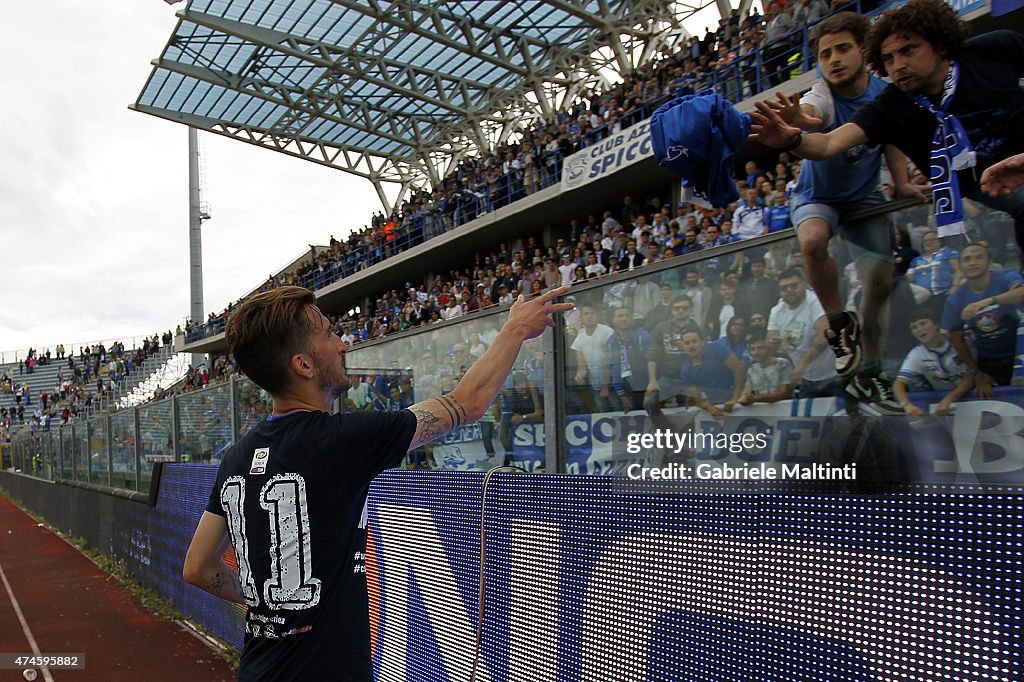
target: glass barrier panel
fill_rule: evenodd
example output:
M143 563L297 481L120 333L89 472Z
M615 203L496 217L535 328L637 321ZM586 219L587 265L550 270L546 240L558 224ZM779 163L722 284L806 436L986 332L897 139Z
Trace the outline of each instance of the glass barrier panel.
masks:
M239 421L239 439L243 436L254 426L266 416L272 412L272 403L269 394L249 379L240 376L235 383L236 390L235 403Z
M157 461L171 462L175 461L172 436L172 406L169 399L158 403L153 403L139 407L139 432L137 436L140 442L141 450L140 475L140 490L145 491L149 489L149 485L152 475L152 464Z
M219 462L225 447L230 444L231 435L230 402L230 383L224 383L219 385L180 395L176 398L178 409L178 430L177 445L181 463L204 463Z
M14 443L11 450L11 458L12 456L11 466L15 472L23 472L25 471L23 463L24 457L24 452L26 445L24 441L19 441L18 443Z
M87 437L87 421L81 421L74 424L71 428L71 442L74 455L76 480L83 481L89 481L90 465L90 456L89 445Z
M862 467L861 482L955 481L1024 482L1024 444L1002 436L1024 432L1024 307L990 299L1021 283L1012 220L978 205L968 207L967 235L937 240L928 206L903 206L902 201L844 219L828 247L840 277L830 285L825 277L817 291L808 284L807 264L791 231L736 247L736 252L699 251L699 260L582 286L573 295L578 309L565 317L564 438L568 473L628 473L632 464L675 463L686 465L765 461L776 467L802 457L847 456L868 446L875 459ZM846 377L837 375L841 365L825 340L826 312L856 311L860 321L859 364ZM977 362L983 376L975 381L965 367ZM974 387L981 380L994 384L991 392ZM698 440L665 440L686 433ZM741 448L728 439L749 436Z
M54 431L43 430L36 436L36 452L39 457L38 472L36 475L49 480L55 480L59 475L59 462L55 445L56 440Z
M469 318L373 345L356 347L346 356L347 370L353 384L342 397L342 408L345 412L404 409L417 402L451 391L465 372L495 338L508 311L497 311L491 314ZM540 338L527 342L516 359L513 372L484 418L409 454L404 467L409 468L464 470L484 470L504 464L520 466L531 471L543 471L545 464L543 425L544 356Z
M137 489L135 447L136 440L134 410L126 410L111 415L111 448L113 464L112 478L114 487L129 489Z
M61 478L68 480L74 480L74 453L73 444L70 427L62 427L56 430L55 436L59 454L62 463Z
M106 417L102 416L89 421L89 446L91 469L91 479L93 483L104 485L110 485L108 454L108 438Z
M21 472L34 475L31 441L24 441L21 446L15 450L15 468Z

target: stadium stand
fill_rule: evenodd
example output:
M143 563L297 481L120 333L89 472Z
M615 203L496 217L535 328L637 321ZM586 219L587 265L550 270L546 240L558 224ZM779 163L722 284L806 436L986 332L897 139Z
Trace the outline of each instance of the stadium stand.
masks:
M330 246L321 250L296 269L272 275L256 292L287 283L319 290L398 254L560 182L563 161L567 157L647 118L657 107L675 97L712 89L736 103L763 91L776 78L788 80L814 68L814 57L807 48L808 29L826 14L818 2L790 10L799 17L787 24L791 29L772 40L765 39L765 17L754 14L742 21L737 11L722 20L718 29L691 41L661 58L639 68L610 89L583 95L572 107L533 124L514 139L480 156L469 157L432 189L415 191L388 215L375 214L369 224L342 241L330 237ZM186 329L188 342L220 334L231 307L218 314L211 313L204 323L189 322ZM838 3L834 11L849 10L871 12L878 8L877 3ZM571 231L560 236L575 238ZM583 215L575 218L582 225Z
M105 412L117 404L118 399L132 391L173 355L170 332L163 336L163 347L157 334L145 339L140 348L126 350L123 343L115 341L109 350L102 344L79 346L79 354L58 358L47 350L41 354L30 349L25 359L0 369L0 423L4 428L4 440L8 441L21 427L32 434Z

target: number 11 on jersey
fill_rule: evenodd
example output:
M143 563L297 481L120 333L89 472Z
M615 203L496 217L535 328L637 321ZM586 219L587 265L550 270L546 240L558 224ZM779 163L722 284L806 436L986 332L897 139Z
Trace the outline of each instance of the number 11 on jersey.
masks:
M259 494L260 506L269 513L270 543L270 578L264 581L262 596L266 605L273 609L300 610L313 607L320 601L321 581L311 575L311 544L305 481L300 474L288 473L274 476L264 484ZM221 489L221 500L226 513L231 540L236 552L243 596L250 608L259 606L259 593L253 577L249 554L249 538L243 513L246 490L246 479L240 475L227 478Z

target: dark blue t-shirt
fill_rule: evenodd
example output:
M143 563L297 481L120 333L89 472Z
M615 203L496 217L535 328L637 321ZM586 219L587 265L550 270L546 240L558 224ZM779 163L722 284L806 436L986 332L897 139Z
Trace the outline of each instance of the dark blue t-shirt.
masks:
M300 412L263 420L231 447L220 466L206 511L226 518L247 604L245 640L238 674L239 680L372 682L369 618L364 559L366 540L364 505L370 481L385 469L400 465L415 432L416 417L407 410L395 412L360 412L335 416L322 412Z
M960 285L946 300L942 319L942 327L951 331L970 330L975 336L978 356L993 359L1014 357L1016 353L1018 327L1020 323L1019 306L1006 304L986 307L971 319L966 321L961 318L963 308L972 303L1003 293L1021 284L1024 280L1017 272L1006 270L991 272L989 284L983 292L977 293L971 290L966 282Z
M732 371L725 363L733 353L725 346L712 342L704 345L701 364L694 364L692 356L686 356L680 372L681 381L686 385L700 387L712 402L719 402L731 398L734 385L734 376Z

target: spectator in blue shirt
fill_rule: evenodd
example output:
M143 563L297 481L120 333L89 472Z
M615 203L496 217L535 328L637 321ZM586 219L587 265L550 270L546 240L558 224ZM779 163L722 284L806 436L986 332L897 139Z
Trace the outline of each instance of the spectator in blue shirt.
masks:
M631 307L619 307L614 310L612 317L613 334L605 341L608 361L608 375L599 395L604 402L612 402L611 393L615 394L617 402L625 413L642 408L644 393L649 382L647 358L651 337L648 331L640 326L634 326L633 311Z
M755 161L747 161L745 165L746 181L748 186L753 188L759 185L761 178L765 178L765 171L759 168Z
M911 261L908 273L913 282L927 289L932 296L944 296L962 281L960 265L960 254L952 248L941 246L941 242L936 231L930 231L923 234L922 245L924 253Z
M1023 354L1021 328L1021 305L1024 301L1024 280L1019 273L1011 270L990 271L991 260L987 246L980 242L966 245L959 256L965 281L946 299L941 326L949 331L954 345L969 374L975 378L976 390L980 397L990 397L994 385L1006 386L1024 379ZM972 356L965 339L966 331L971 331L975 339L977 358Z
M717 419L723 419L725 411L731 411L739 397L745 382L746 366L726 347L713 343L705 343L700 331L695 329L684 331L681 340L681 346L685 357L680 372L680 380L685 387L687 398L687 405L694 405L705 410ZM724 403L722 408L718 408L715 403Z
M765 220L768 232L776 232L791 227L790 214L790 208L786 203L786 197L784 193L776 193L774 197L774 204L767 209Z

